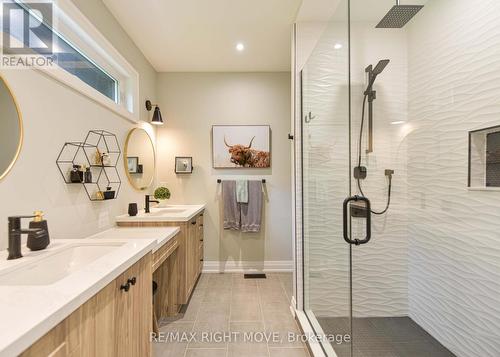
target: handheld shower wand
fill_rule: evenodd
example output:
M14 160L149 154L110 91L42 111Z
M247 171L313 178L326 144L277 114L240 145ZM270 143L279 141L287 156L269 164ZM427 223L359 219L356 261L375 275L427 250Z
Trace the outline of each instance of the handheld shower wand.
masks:
M362 196L365 196L361 187L361 180L366 178L367 174L367 169L368 168L361 166L363 132L365 113L366 102L368 99L369 106L368 113L369 111L368 130L369 130L367 154L373 152L373 102L376 98L376 91L373 90L373 86L378 75L382 73L385 68L389 64L390 60L386 59L378 62L374 69L372 65L370 65L364 70L368 75L368 84L366 89L364 92L364 96L362 108L362 117L360 126L360 130L358 148L358 165L354 169L354 177L357 181L358 188ZM392 182L392 176L395 170L385 169L385 175L388 179L388 194L387 203L385 209L381 211L377 211L371 210L372 213L379 215L384 214L388 209L390 205Z
M364 93L368 100L368 126L369 138L368 147L365 153L369 153L373 152L373 102L376 98L376 91L373 90L373 85L378 75L382 72L389 63L391 61L387 59L379 61L374 69L371 64L364 70L368 75L368 85Z

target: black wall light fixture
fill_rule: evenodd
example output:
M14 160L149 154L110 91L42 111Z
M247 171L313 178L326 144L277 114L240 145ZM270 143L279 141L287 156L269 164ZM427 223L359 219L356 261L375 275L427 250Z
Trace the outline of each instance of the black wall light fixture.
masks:
M164 124L160 110L160 109L157 104L154 104L154 111L153 116L151 120L151 124L156 125L162 125ZM153 105L150 100L146 100L145 105L147 110L150 111L152 110L153 106Z

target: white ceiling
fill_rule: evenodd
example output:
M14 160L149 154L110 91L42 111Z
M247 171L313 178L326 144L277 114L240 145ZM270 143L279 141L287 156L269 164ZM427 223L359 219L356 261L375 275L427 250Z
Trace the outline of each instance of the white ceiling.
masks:
M103 0L106 5L153 66L158 72L222 71L290 71L291 25L294 21L302 0L117 0ZM245 44L245 50L241 52L236 51L235 47L238 42Z
M331 18L335 12L341 1L347 2L345 0L303 0L302 4L298 12L296 20L298 22L328 22Z
M347 22L347 0L303 0L303 2L297 16L297 22L316 22L343 21ZM367 21L371 22L381 20L390 9L396 4L396 0L351 0L350 5L352 21ZM400 0L401 5L425 5L429 0Z
M358 21L379 22L396 3L396 0L351 0L350 6L351 12L351 21ZM345 21L347 20L347 0L342 0L337 8L333 17L334 20ZM400 5L425 5L429 0L401 0Z

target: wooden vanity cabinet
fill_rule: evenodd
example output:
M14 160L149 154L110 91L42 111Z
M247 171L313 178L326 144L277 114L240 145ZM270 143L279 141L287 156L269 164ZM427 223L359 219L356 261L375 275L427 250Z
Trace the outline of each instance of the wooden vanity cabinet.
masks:
M150 343L149 339L152 326L152 267L151 254L148 254L148 259L142 259L119 277L116 281L115 295L116 313L115 317L116 325L116 331L114 340L116 344L116 356L123 357L150 356ZM119 289L136 276L135 282L130 288L128 292ZM97 355L101 355L99 350Z
M196 282L203 268L203 220L204 210L190 220L186 222L185 221L169 222L160 221L156 222L117 222L117 226L128 227L150 227L175 226L180 227L180 231L177 236L179 244L177 252L179 278L178 283L178 304L187 304Z
M180 268L185 283L181 285L182 289L179 298L182 304L187 304L198 278L201 273L203 265L203 212L202 212L187 222L164 222L171 226L179 225L183 239L183 250L179 250L184 260L182 266L184 269L184 273Z
M197 258L196 260L198 264L197 271L198 273L195 280L197 279L199 274L201 274L203 268L204 256L204 233L203 214L202 214L197 217L197 224L198 228L197 235L198 233L197 240L198 245L197 248Z
M152 262L151 253L149 253L109 284L21 354L22 357L61 357L116 356L122 357L151 356L151 350L149 338L152 322ZM130 283L130 288L126 292L122 287L126 285Z
M154 296L154 302L155 318L160 319L166 317L175 316L179 312L180 306L178 299L179 291L178 292L180 275L179 274L179 256L178 252L179 244L178 235L176 235L154 253L153 254L153 279L157 284L157 290Z
M198 266L197 257L198 256L197 251L198 247L197 238L198 235L197 230L197 222L196 217L189 222L188 229L188 233L186 238L186 242L187 276L187 285L188 289L187 294L189 297L194 287L197 277L197 270Z

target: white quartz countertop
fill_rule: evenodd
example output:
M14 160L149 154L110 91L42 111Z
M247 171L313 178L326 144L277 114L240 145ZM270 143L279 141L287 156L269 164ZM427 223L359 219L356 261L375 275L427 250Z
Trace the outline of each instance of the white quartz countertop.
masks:
M148 239L155 240L156 244L152 250L154 252L164 245L179 233L180 229L179 227L115 227L89 237L89 239L138 239Z
M127 214L116 217L116 222L120 223L121 222L184 222L190 220L205 209L205 204L198 205L174 205L156 206L151 208L149 213L145 213L143 209L135 216L130 216Z
M107 239L105 237L113 236L112 232L106 231L103 238L99 240L79 239L53 240L47 249L35 252L23 250L24 258L6 261L7 251L0 251L0 356L15 356L22 352L93 296L158 245L158 236L151 239L130 239L128 234L119 230L120 235L128 239ZM61 255L77 246L84 246L95 251L102 249L108 249L105 254L84 265L53 283L45 284L20 285L18 281L9 282L10 277L16 276L16 271L28 270L26 274L20 275L32 279L42 278L44 273L44 259ZM30 272L28 266L36 266L36 273ZM53 268L51 274L57 274ZM72 259L82 259L80 256ZM47 274L51 268L47 267Z

